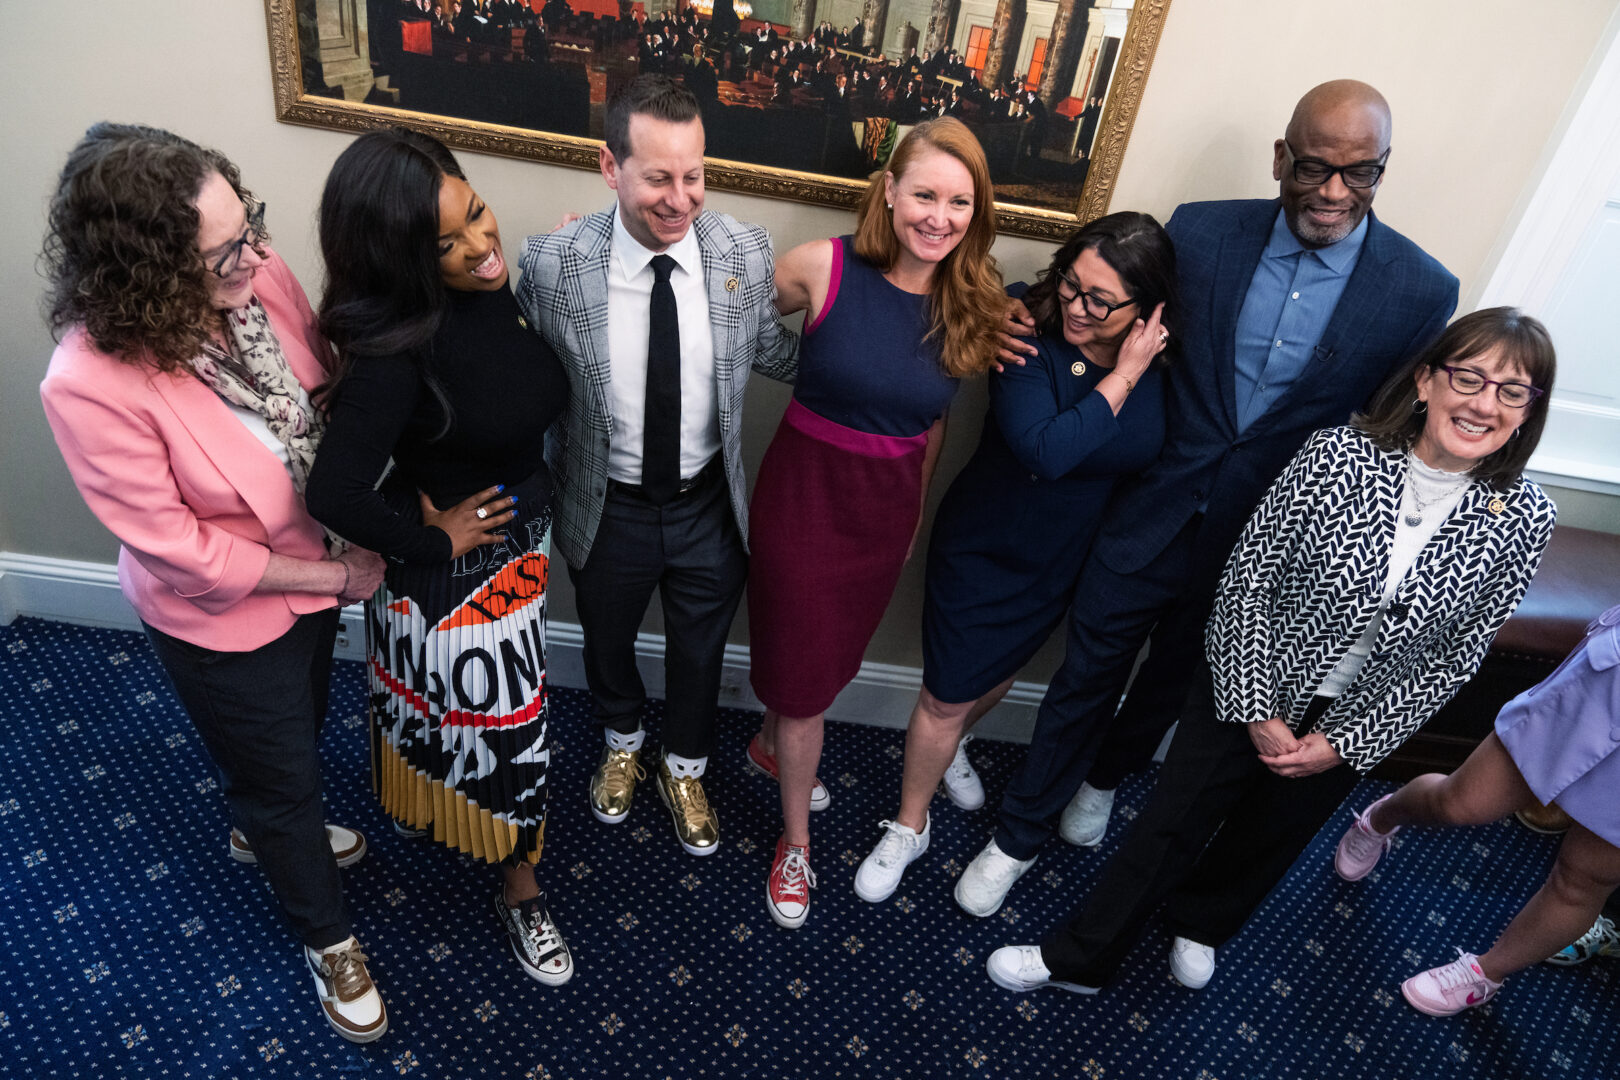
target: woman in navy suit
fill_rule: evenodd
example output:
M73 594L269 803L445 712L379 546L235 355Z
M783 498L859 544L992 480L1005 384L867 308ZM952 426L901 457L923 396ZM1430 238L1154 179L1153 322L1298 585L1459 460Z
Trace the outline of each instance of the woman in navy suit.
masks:
M1037 352L1024 367L1009 367L990 383L991 406L976 453L948 490L935 520L927 563L924 620L924 685L910 719L899 812L856 874L855 892L874 904L893 894L907 865L929 846L929 802L949 768L968 773L965 762L952 763L964 733L1008 692L1016 672L1032 657L1063 617L1104 505L1117 480L1152 463L1164 438L1164 412L1159 373L1177 317L1175 257L1170 240L1158 222L1146 214L1121 212L1090 222L1056 251L1049 267L1034 287L1008 289L1025 300L1038 329ZM971 782L946 788L958 805L973 810L983 803L982 787Z

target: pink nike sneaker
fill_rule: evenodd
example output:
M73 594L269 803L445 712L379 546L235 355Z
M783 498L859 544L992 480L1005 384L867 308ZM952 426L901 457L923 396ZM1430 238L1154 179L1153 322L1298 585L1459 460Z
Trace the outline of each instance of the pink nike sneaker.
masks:
M1386 834L1375 831L1370 822L1371 811L1392 796L1386 795L1373 803L1357 816L1338 844L1334 859L1334 867L1337 874L1346 881L1359 881L1372 870L1389 847L1394 836L1400 830L1399 825Z
M1475 955L1459 949L1459 960L1423 972L1403 982L1401 989L1406 1000L1419 1011L1432 1016L1449 1016L1483 1004L1491 999L1504 984L1488 979L1484 974Z

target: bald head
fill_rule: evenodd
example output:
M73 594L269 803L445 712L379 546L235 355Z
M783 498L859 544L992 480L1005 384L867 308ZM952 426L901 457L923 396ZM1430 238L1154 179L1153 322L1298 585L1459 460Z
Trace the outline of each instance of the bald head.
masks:
M1391 137L1392 119L1390 109L1383 95L1370 85L1356 80L1343 79L1326 82L1311 89L1297 103L1286 130L1286 138L1296 143L1310 132L1326 130L1340 130L1348 134L1351 128L1374 132L1380 147L1388 147Z
M1279 181L1283 213L1289 228L1304 247L1315 249L1338 243L1358 228L1370 210L1389 152L1392 122L1388 104L1376 89L1356 80L1335 80L1314 87L1298 101L1283 138L1274 147L1274 179Z

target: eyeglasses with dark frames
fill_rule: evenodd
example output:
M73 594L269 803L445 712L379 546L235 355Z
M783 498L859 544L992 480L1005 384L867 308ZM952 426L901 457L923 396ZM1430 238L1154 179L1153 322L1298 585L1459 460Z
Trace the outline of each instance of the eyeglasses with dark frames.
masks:
M1525 408L1546 392L1542 389L1523 383L1489 379L1472 369L1441 364L1438 369L1446 372L1450 386L1457 393L1470 396L1479 393L1489 385L1494 385L1497 400L1504 406L1517 409Z
M229 277L238 268L243 248L250 246L257 251L269 238L265 228L265 216L266 206L264 202L255 200L243 203L247 213L246 228L240 237L226 246L223 251L207 268L209 272L221 278Z
M1077 298L1081 300L1083 308L1089 317L1100 322L1110 317L1113 312L1136 303L1136 297L1115 303L1111 303L1088 291L1083 290L1079 283L1071 279L1066 272L1058 270L1056 294L1060 304L1065 307L1073 303Z
M1335 166L1316 158L1301 158L1286 138L1284 144L1292 161L1292 176L1296 182L1306 186L1315 187L1325 184L1337 173L1347 188L1364 189L1374 187L1386 170L1385 162L1390 152L1389 147L1373 162L1363 162L1342 166Z

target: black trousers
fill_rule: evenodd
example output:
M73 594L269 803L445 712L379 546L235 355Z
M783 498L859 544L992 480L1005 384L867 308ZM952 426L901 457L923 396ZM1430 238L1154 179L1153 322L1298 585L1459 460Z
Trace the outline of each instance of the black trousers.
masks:
M304 945L319 949L344 941L352 932L336 862L326 838L318 741L325 718L338 613L336 608L300 617L283 636L251 652L229 652L202 648L145 625L146 635L219 772L232 823L248 839L282 909Z
M1126 773L1145 767L1168 727L1177 720L1191 684L1191 674L1202 653L1203 628L1212 602L1214 583L1207 570L1211 560L1197 546L1203 515L1195 515L1157 558L1135 574L1116 574L1094 555L1085 562L1068 616L1065 656L1040 705L1027 754L1004 790L995 838L1000 850L1019 859L1032 859L1051 836L1061 812L1106 750L1109 769ZM1136 658L1151 632L1151 652L1132 690L1130 711L1115 713Z
M585 566L569 568L584 636L583 658L597 718L607 728L628 734L639 728L647 691L636 666L635 639L655 588L660 592L666 643L666 718L662 749L684 757L705 757L711 752L726 639L747 579L747 556L731 508L723 469L718 457L706 467L697 486L660 507L648 501L635 489L609 482L601 520Z
M1099 987L1112 979L1152 913L1164 902L1170 933L1217 948L1236 934L1359 781L1360 775L1343 763L1313 776L1289 779L1275 775L1260 762L1245 725L1216 719L1209 669L1202 664L1159 779L1145 807L1083 905L1041 943L1044 962L1057 978ZM1307 731L1331 700L1316 698L1299 728Z

